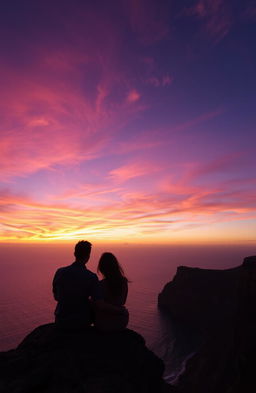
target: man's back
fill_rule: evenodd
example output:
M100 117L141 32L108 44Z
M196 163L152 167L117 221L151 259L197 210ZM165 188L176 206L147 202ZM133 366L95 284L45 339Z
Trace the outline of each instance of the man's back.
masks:
M53 280L53 292L55 300L58 302L55 312L56 322L70 327L85 326L89 326L92 321L89 299L96 300L102 299L101 298L99 283L97 276L85 267L85 265L77 261L69 266L58 269Z

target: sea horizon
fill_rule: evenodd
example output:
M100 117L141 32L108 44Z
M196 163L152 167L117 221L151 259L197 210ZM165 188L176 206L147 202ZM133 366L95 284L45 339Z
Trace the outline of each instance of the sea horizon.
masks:
M256 247L245 245L221 245L216 246L208 245L201 246L195 245L180 246L168 245L112 245L107 251L105 245L97 245L93 246L90 260L87 265L88 269L97 272L97 262L102 252L109 251L113 252L119 260L131 282L128 297L127 306L130 310L130 320L129 327L136 330L146 337L147 342L152 346L159 338L159 322L157 314L157 296L165 284L173 279L178 266L182 265L210 269L226 269L235 267L242 264L244 257L256 254ZM20 244L14 248L11 244L0 248L0 288L1 295L0 322L0 350L12 349L27 333L38 325L43 323L52 322L55 303L52 296L51 287L52 278L57 268L74 262L73 248L72 244L60 245L47 244L39 245L32 244L28 246ZM150 322L152 328L148 327Z

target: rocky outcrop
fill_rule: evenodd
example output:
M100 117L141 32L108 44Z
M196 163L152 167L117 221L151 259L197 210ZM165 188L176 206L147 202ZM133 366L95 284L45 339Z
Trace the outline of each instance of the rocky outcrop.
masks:
M241 273L241 267L225 270L212 270L179 266L173 280L165 285L158 298L158 305L171 313L172 317L179 320L199 328L208 329L213 327L219 324L221 320L227 319L233 316L236 311L237 304L236 299Z
M186 268L180 268L172 283L168 283L159 297L159 305L170 311L175 317L201 328L205 338L201 347L195 355L191 357L187 363L185 373L180 377L178 385L181 392L186 393L251 393L256 391L255 372L256 337L255 338L256 322L255 306L256 302L256 256L245 258L243 264L237 268L221 271L216 271Z
M86 331L74 332L60 330L53 324L47 324L39 327L29 334L15 350L0 353L0 393L106 393L132 393L169 392L172 388L164 384L162 377L164 368L163 363L154 353L147 349L143 337L129 329L116 333L100 333L92 328Z

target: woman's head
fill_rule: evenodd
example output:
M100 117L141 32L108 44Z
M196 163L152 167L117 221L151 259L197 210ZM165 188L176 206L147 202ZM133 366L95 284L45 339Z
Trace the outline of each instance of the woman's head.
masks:
M98 272L99 272L107 279L124 277L124 272L117 259L113 254L109 252L104 252L106 253L103 253L99 261L98 268Z

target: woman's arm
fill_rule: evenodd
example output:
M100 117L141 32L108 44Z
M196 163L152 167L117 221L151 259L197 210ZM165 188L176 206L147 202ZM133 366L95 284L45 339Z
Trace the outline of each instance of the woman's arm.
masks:
M112 314L120 313L120 306L116 306L106 302L103 300L98 300L91 303L94 305L92 306L99 310L104 312L114 313Z

